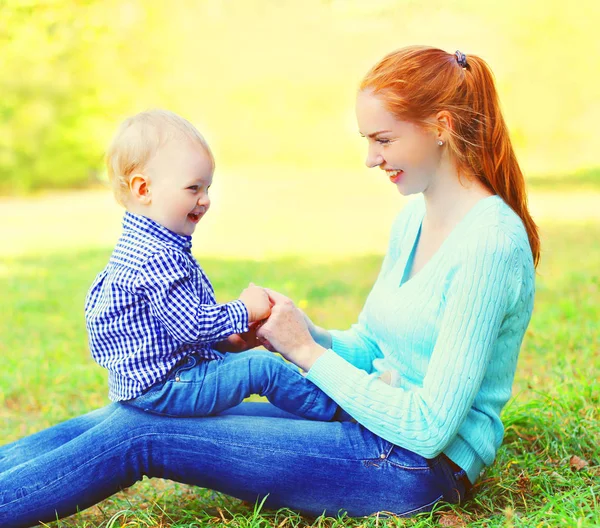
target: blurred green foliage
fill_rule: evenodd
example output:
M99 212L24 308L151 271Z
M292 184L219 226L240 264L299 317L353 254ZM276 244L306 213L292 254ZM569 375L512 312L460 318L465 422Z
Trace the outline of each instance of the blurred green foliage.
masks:
M598 71L590 67L600 52L600 40L593 37L600 18L600 1L581 0L576 7L557 0L507 0L501 4L459 0L449 5L443 0L422 3L411 0L181 0L0 0L0 194L21 194L44 188L86 187L103 180L102 154L118 122L125 116L150 107L163 106L183 114L200 127L214 147L218 165L346 168L361 165L363 150L353 117L354 93L361 76L381 55L406 44L431 44L453 52L456 48L483 56L495 71L501 97L515 146L527 172L564 173L598 165L596 124L600 118L597 100Z
M89 185L97 180L107 128L107 117L134 102L136 85L146 76L146 69L140 68L133 76L134 66L150 59L151 49L137 49L128 42L138 29L115 24L115 11L119 6L115 1L58 1L38 2L18 0L3 0L0 4L0 42L2 51L0 62L0 116L0 191L18 193L38 188L77 187ZM118 89L111 89L112 81L106 76L109 71L114 78L119 78Z

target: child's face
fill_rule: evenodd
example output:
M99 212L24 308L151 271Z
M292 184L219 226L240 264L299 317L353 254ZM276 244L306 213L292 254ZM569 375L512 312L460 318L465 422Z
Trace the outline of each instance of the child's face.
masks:
M143 214L179 235L191 235L194 231L197 224L210 207L210 199L207 191L212 183L214 166L212 158L200 144L186 140L172 140L160 148L147 167L146 173L149 177L148 190L150 200Z

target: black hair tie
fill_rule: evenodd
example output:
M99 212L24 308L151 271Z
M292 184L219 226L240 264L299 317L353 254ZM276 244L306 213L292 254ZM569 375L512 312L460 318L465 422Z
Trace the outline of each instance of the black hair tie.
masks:
M455 53L455 56L458 63L462 68L467 68L468 65L466 55L461 52L458 49Z

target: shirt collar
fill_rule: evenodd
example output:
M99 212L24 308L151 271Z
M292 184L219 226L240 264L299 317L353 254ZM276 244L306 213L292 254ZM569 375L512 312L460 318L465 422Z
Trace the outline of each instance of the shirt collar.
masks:
M192 236L181 235L177 234L147 217L126 211L123 220L123 229L133 231L159 240L168 243L184 250L191 251L192 241Z

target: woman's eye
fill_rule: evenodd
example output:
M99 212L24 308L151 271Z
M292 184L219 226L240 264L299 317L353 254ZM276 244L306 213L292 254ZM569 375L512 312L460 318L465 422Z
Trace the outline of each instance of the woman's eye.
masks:
M391 140L383 138L379 138L375 140L380 144L385 145L390 143L391 141Z

